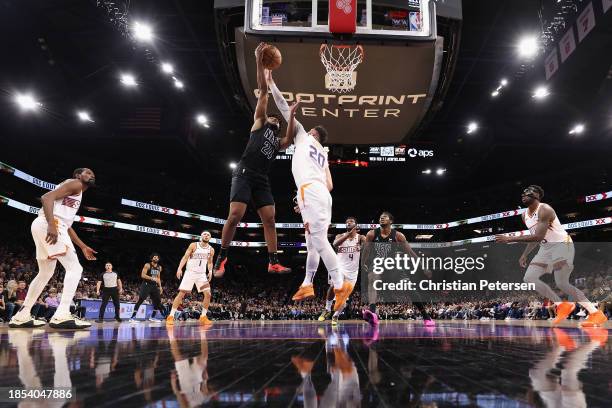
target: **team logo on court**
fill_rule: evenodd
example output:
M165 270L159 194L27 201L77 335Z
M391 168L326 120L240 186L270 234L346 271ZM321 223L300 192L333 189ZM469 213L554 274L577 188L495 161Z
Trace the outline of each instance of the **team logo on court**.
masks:
M349 15L352 11L351 1L349 0L337 0L336 3L336 7L340 10L342 10L345 14Z

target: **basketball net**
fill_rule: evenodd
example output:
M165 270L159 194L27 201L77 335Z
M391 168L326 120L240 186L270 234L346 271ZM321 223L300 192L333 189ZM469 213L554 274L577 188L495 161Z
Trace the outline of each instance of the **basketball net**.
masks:
M355 88L356 82L356 74L355 69L364 59L364 48L360 45L334 45L322 44L320 48L320 55L321 61L327 71L325 78L325 87L333 92L344 93L351 91Z

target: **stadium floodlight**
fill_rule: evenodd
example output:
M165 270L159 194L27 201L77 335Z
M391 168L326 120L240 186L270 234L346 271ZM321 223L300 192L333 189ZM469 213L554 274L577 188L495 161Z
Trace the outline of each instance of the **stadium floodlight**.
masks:
M443 176L441 175L445 174L446 170L447 169L439 168L436 170L436 174L439 176Z
M43 105L38 101L35 98L32 94L17 94L15 97L15 101L22 111L34 111Z
M167 62L163 62L161 65L161 69L164 73L168 74L172 74L174 71L173 65Z
M504 78L502 78L500 82L501 87L504 87L508 85L508 80Z
M135 39L139 41L145 42L149 42L153 40L153 29L149 24L137 21L132 25L132 31Z
M499 95L499 91L497 90L496 90L492 92L491 95L493 97L495 97Z
M235 169L237 166L238 165L234 162L231 162L229 165L230 169Z
M82 111L77 111L77 115L79 119L81 122L85 122L94 123L94 121L91 117L89 113L86 111L80 110Z
M430 169L425 169L427 170L423 170L422 173L425 174L431 174L432 172L432 170Z
M184 83L181 81L177 79L175 79L174 82L175 87L179 89L183 89L184 87Z
M582 124L576 124L569 132L569 134L580 134L584 132L585 128L586 127Z
M478 124L475 122L470 122L467 127L467 134L471 134L475 132L478 128Z
M518 50L519 56L525 58L529 58L533 57L537 54L539 46L537 38L534 36L525 36L519 40L518 46Z
M137 81L133 75L128 73L123 73L125 74L121 74L120 81L124 86L129 87L134 87L138 85Z
M535 89L533 94L532 97L538 99L543 99L549 95L549 93L548 88L547 88L544 86L540 86Z

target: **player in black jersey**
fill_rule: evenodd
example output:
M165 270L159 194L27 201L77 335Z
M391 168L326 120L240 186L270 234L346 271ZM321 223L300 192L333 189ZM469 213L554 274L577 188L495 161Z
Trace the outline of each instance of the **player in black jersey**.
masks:
M404 243L404 250L412 257L419 257L412 249L408 243L404 234L392 228L394 219L391 213L386 211L381 214L379 221L380 227L369 231L366 237L366 242L374 242L374 248L375 256L383 258L389 256L392 249L391 243ZM425 326L434 326L435 324L422 302L413 302L413 304L421 313ZM375 305L371 304L368 315L375 314ZM364 253L364 260L369 255Z
M219 277L224 275L228 249L234 236L236 228L246 211L248 203L252 202L255 206L263 224L265 239L267 244L269 256L268 273L287 273L292 271L281 265L278 260L277 249L277 238L275 226L275 205L270 186L268 174L278 152L287 148L293 143L292 137L286 135L282 138L279 116L267 114L268 94L268 86L262 61L263 49L268 45L261 42L255 51L259 94L249 140L240 161L233 173L231 186L229 214L222 231L221 248L213 269L214 276Z
M161 303L161 295L162 291L161 278L162 266L159 265L160 257L157 253L153 253L150 258L150 262L145 264L141 273L141 276L143 280L139 293L139 298L135 306L129 322L136 322L135 317L139 308L150 295L154 309L149 320L156 321L154 318L158 309L163 317L166 318L166 312Z

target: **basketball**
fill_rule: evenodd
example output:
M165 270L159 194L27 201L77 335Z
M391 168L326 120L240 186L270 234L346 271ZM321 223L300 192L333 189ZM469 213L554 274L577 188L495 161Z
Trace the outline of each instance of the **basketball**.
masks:
M262 59L264 67L271 70L277 69L282 63L282 56L278 48L273 45L268 45L263 51L263 57Z

